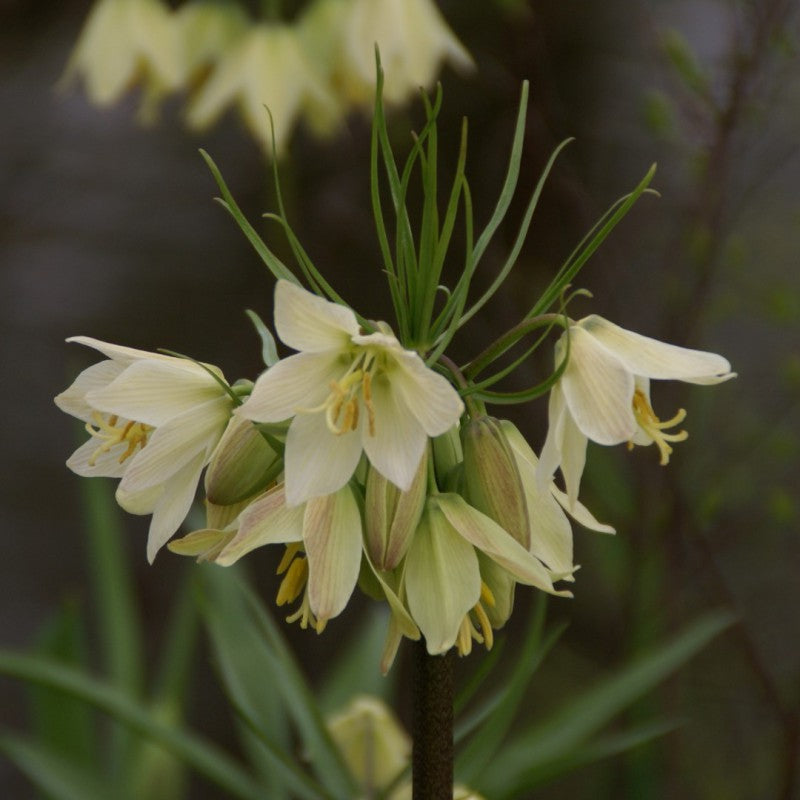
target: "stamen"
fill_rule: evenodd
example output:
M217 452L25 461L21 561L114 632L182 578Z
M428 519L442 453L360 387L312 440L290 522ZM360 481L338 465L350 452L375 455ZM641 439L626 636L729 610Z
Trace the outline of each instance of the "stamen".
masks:
M126 443L127 447L119 457L119 464L133 456L138 446L142 448L147 444L148 436L154 427L140 422L132 421L119 425L119 417L115 415L109 415L107 421L99 411L92 411L91 420L85 424L86 431L93 437L101 440L102 444L94 451L88 461L88 466L95 466L97 459L104 454L120 444Z
M301 556L292 561L280 585L276 599L276 604L279 606L295 601L306 586L308 575L308 566L307 559Z
M486 649L491 651L493 644L493 632L491 624L485 611L481 603L480 602L472 609L478 619Z
M480 602L485 604L492 608L496 605L496 600L491 590L485 582L481 581L481 587Z
M284 554L277 568L276 573L279 575L284 573L294 558L302 549L302 544L299 542L293 542L286 545Z
M308 592L306 591L303 596L301 604L297 611L287 617L285 622L291 623L299 620L300 625L302 629L306 629L310 625L316 629L318 628L318 623L311 609L308 599Z
M364 403L367 409L368 415L368 430L370 436L375 436L375 415L374 406L372 401L371 382L371 373L365 371L362 384L362 392Z
M656 415L643 392L637 389L634 393L632 405L635 418L641 429L654 441L660 452L660 465L667 465L673 449L667 442L679 442L688 439L688 432L684 430L676 433L666 433L665 431L681 423L686 417L686 409L679 409L671 420L661 421ZM631 450L634 442L628 442L628 446Z

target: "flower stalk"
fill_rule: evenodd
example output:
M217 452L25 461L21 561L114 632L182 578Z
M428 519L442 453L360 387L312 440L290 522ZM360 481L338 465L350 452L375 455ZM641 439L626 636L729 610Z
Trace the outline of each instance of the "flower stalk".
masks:
M453 796L453 710L454 690L453 667L453 649L442 655L429 655L423 641L414 643L413 725L412 774L413 800L451 800Z

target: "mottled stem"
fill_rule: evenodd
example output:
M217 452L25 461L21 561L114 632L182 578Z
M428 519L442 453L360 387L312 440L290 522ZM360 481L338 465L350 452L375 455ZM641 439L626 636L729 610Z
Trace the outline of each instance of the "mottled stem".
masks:
M424 639L415 642L414 686L412 774L413 790L413 800L453 800L453 649L444 655L431 656L427 652Z

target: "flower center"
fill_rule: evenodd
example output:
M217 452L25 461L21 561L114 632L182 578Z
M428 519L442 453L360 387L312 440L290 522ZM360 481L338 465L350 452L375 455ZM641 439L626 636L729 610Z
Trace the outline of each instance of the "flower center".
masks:
M686 409L680 409L673 418L662 422L654 412L642 390L637 389L634 393L632 405L635 418L639 426L657 445L661 454L660 465L666 465L669 461L669 457L673 449L667 442L679 442L688 439L688 432L684 430L674 433L666 433L667 430L674 427L682 422L686 416ZM628 446L631 450L634 442L628 442Z
M357 430L361 413L360 408L362 404L366 410L369 436L375 436L375 414L371 388L373 375L376 370L376 360L373 354L367 352L358 355L342 378L329 384L330 392L324 402L317 407L305 409L297 409L297 413L310 413L325 412L327 428L334 434L341 435Z
M137 447L143 448L147 443L148 437L154 426L134 421L120 422L118 415L108 415L106 419L99 411L93 411L90 421L86 423L85 427L88 433L102 442L92 454L88 462L89 466L95 466L96 460L102 455L118 445L124 443L128 445L119 458L119 463L123 463L136 452Z

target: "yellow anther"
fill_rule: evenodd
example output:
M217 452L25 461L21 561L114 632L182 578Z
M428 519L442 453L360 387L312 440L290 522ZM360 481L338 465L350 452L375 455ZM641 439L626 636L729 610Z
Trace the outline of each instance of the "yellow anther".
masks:
M100 412L93 411L91 420L84 425L88 433L102 442L92 454L88 462L89 466L95 466L97 459L102 455L120 444L127 444L126 448L117 460L122 463L136 452L137 447L143 448L147 443L148 437L154 426L130 420L120 426L118 416L111 414L106 420Z
M456 645L459 655L463 657L471 653L472 645L472 633L474 629L468 615L465 615L460 625L456 641Z
M481 603L480 602L472 609L476 616L482 633L485 646L487 650L491 650L493 645L493 629L486 613Z
M285 548L284 554L277 568L276 573L277 575L283 574L290 565L295 556L302 550L302 544L298 542L293 542L286 545Z
M287 603L293 602L305 588L307 582L308 572L308 565L306 557L298 557L293 560L289 566L285 576L280 584L276 600L277 605L281 606Z
M673 418L662 422L654 412L643 392L637 389L634 393L632 406L635 418L640 427L656 444L661 454L660 465L666 465L669 461L669 457L673 450L667 442L679 442L688 439L688 432L684 430L676 433L665 433L668 429L680 424L686 417L686 409L680 409ZM629 442L629 449L633 447L633 442Z
M491 590L485 582L481 581L481 587L480 602L485 604L492 608L496 605L496 600Z

